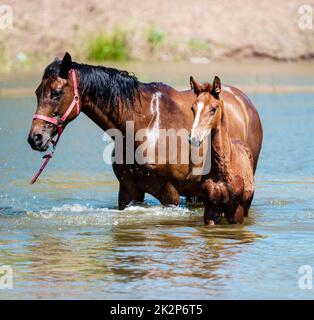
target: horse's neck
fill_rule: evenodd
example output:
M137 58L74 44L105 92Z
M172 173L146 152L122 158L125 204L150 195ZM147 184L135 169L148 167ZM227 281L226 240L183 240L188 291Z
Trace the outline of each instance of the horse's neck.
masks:
M126 129L126 121L133 121L135 129L136 130L142 127L145 127L146 123L150 119L149 114L147 117L146 113L149 112L149 106L144 107L147 103L147 94L145 93L144 95L140 94L134 99L132 106L128 106L120 102L112 111L102 110L97 106L91 102L91 100L86 97L82 99L83 103L83 112L94 122L101 128L105 131L113 128L118 129L124 133Z
M103 130L106 131L106 130L116 128L115 124L110 120L106 114L93 104L91 103L86 103L83 108L82 111L95 123Z
M220 122L216 128L212 130L211 143L211 171L213 174L226 175L228 170L229 165L231 160L232 149L231 140L228 132L227 119L223 111L223 113Z

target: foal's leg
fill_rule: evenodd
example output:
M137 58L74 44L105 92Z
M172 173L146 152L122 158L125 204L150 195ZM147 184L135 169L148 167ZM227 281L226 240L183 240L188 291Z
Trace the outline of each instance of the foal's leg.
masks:
M209 202L204 202L205 209L204 214L204 224L207 225L214 225L220 223L222 217L222 213L219 207L220 206L214 206L209 204Z
M240 204L238 203L234 205L232 209L229 208L227 215L227 219L230 224L242 224L244 219L244 207Z
M247 217L248 217L249 210L254 196L254 191L250 199L245 203L244 208L244 216Z
M240 204L239 204L236 211L234 219L235 221L235 223L242 224L244 219L244 209L242 205Z

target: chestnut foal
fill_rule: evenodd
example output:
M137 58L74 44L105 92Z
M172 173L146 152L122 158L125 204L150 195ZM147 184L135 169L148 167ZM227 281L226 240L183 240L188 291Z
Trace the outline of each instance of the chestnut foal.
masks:
M242 223L244 218L248 213L254 193L254 163L252 154L249 148L243 141L237 140L231 138L228 129L232 124L225 113L224 101L220 98L221 88L221 84L220 79L216 76L212 85L208 83L201 84L194 80L193 77L190 78L191 86L197 96L192 108L194 112L194 121L191 133L190 140L193 145L200 145L206 138L210 139L211 151L210 155L211 159L211 163L210 172L202 176L202 188L204 196L204 207L205 205L204 220L205 224L212 224L219 223L224 212L229 223Z

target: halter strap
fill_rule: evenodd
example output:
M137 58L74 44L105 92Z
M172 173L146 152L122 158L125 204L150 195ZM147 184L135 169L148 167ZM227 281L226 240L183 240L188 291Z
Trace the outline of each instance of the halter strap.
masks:
M33 117L33 119L39 119L43 120L47 122L49 122L55 125L59 126L59 120L54 118L39 114L35 114Z
M33 119L40 119L58 126L63 126L62 122L66 120L73 109L76 105L77 116L80 112L79 99L78 88L76 71L73 69L70 70L72 77L74 92L74 97L71 104L70 105L64 114L61 118L61 121L58 119L36 113L33 117Z
M72 69L70 70L72 77L74 93L74 97L70 105L62 117L59 119L39 114L34 114L33 119L40 119L53 124L57 126L58 128L58 135L55 141L52 141L53 145L53 151L43 156L45 160L40 168L31 181L31 184L34 184L52 157L54 153L57 144L60 138L64 128L63 129L63 124L70 114L75 106L76 106L76 110L77 114L75 115L79 115L80 111L79 95L78 88L77 75L76 70Z

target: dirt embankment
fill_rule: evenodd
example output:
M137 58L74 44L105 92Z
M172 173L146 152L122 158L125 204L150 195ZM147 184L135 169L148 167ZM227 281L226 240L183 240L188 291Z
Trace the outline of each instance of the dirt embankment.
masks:
M298 23L300 18L299 7L305 3L314 7L314 0L265 0L261 1L243 0L215 0L211 1L199 0L145 0L92 0L88 1L64 0L46 1L32 0L6 0L5 2L13 8L13 28L9 30L0 30L0 60L25 59L25 57L51 58L67 50L81 58L87 58L90 39L100 32L106 32L115 28L123 29L126 33L129 58L146 60L153 59L169 60L196 59L205 59L235 58L244 59L248 57L269 58L276 60L297 60L314 58L314 30L301 30Z

